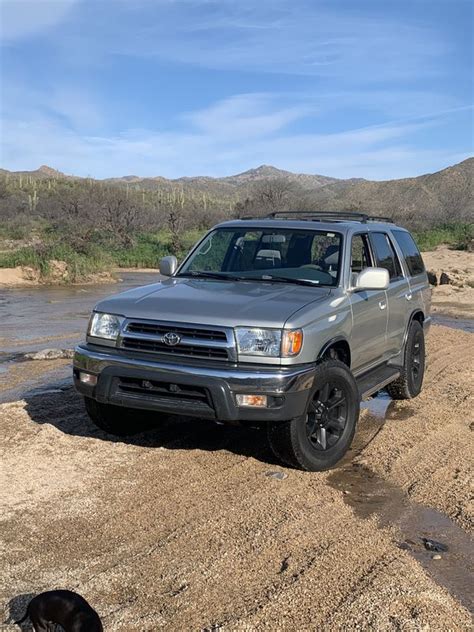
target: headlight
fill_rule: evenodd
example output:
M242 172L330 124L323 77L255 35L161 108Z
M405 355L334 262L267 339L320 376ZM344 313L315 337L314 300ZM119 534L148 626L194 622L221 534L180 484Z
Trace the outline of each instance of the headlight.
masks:
M271 329L249 328L236 328L236 334L238 353L244 355L253 355L275 357L279 357L281 344L281 330Z
M301 351L303 339L303 334L301 330L287 330L271 329L249 328L236 328L237 349L239 354L244 355L253 355L269 357L291 357L295 356Z
M92 316L89 327L88 335L94 337L110 340L116 340L120 332L121 326L124 319L123 317L105 313L94 313Z

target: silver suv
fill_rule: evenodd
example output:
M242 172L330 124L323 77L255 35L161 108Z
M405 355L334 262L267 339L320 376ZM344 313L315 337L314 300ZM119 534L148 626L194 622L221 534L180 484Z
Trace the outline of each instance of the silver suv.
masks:
M266 426L271 449L285 464L307 470L325 470L339 461L352 443L361 401L385 388L394 399L414 398L421 390L425 363L424 332L430 324L430 289L422 259L410 233L386 220L353 213L303 213L295 212L226 222L211 229L178 267L175 257L164 257L159 268L166 279L107 298L94 307L85 343L77 347L74 360L74 385L85 397L87 412L98 427L117 435L132 434L140 429L138 410L194 416L222 422Z

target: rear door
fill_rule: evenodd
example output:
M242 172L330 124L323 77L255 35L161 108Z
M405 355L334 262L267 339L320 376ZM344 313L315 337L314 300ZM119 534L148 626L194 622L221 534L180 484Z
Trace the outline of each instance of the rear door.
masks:
M404 262L412 295L410 312L413 313L416 309L420 309L426 316L429 316L431 297L431 293L425 268L421 255L413 238L409 232L399 229L392 229L391 232Z
M387 232L370 232L370 238L377 266L388 270L390 279L389 287L386 291L388 304L387 308L388 314L386 344L386 355L390 357L399 353L403 344L406 329L411 311L409 304L411 294L408 280L404 273L396 251Z
M371 291L352 292L350 296L353 318L353 324L351 340L352 360L352 368L356 371L366 368L383 360L386 350L387 308L387 299L385 290L369 290ZM368 233L357 233L352 236L350 269L351 273L350 285L354 286L353 277L366 267L373 267L375 263L371 251Z

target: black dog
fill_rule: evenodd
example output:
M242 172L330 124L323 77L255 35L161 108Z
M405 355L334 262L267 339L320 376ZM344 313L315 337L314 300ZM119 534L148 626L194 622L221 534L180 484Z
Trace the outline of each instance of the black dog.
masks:
M19 625L29 617L33 625L35 632L48 632L51 628L51 624L60 624L66 632L103 632L103 626L97 613L87 602L83 597L76 593L66 590L54 590L42 593L33 598L29 604L25 616L14 623Z

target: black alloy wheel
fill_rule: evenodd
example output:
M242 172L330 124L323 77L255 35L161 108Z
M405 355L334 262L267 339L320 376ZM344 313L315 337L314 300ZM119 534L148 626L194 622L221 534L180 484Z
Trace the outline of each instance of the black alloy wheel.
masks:
M347 422L347 399L343 388L335 384L328 381L316 392L309 405L307 414L306 427L307 435L308 439L315 449L320 450L326 450L332 447L340 440Z

